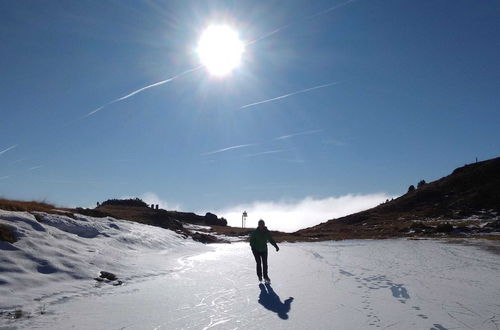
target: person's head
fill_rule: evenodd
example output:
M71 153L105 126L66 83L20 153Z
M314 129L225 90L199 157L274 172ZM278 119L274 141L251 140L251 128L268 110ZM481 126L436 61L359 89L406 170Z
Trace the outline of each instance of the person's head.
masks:
M259 229L263 229L265 228L265 224L264 220L260 219L258 222L258 227Z

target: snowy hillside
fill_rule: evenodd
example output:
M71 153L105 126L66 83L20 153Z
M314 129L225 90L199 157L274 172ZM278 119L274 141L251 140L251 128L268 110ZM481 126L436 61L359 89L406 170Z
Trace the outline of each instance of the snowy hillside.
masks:
M470 244L453 244L435 240L355 240L334 242L281 244L278 254L272 249L269 254L271 285L265 286L257 282L254 261L247 243L204 245L182 237L168 230L107 218L101 219L79 216L75 219L58 215L42 215L41 223L28 213L0 211L0 223L16 227L19 239L15 244L0 242L1 257L0 280L0 326L36 329L349 329L497 329L500 325L500 282L498 278L500 259L497 244L484 242L481 247ZM113 272L119 279L108 283L93 280L103 270Z
M12 227L19 240L13 244L0 241L0 309L5 311L21 307L25 312L41 305L33 301L44 301L47 296L56 296L67 291L88 290L96 285L95 277L102 271L115 273L125 284L137 279L165 274L169 268L176 266L175 252L184 254L204 249L202 245L186 239L169 230L111 218L94 218L75 214L75 219L65 216L37 212L38 222L32 214L24 212L13 212L0 210L0 223Z

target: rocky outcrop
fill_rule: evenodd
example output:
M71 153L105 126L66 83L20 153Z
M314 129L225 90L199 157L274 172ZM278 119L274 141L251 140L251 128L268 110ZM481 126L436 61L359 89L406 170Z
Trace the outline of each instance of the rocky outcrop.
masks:
M5 241L9 243L13 243L17 241L14 232L11 227L1 224L0 225L0 241Z

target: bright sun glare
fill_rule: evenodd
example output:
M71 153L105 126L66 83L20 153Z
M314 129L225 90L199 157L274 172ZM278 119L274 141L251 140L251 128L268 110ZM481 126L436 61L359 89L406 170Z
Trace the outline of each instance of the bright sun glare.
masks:
M223 76L228 74L234 69L239 66L244 49L244 44L239 38L238 33L233 29L226 25L211 25L204 30L199 40L197 50L201 63L205 66L209 73L215 76Z

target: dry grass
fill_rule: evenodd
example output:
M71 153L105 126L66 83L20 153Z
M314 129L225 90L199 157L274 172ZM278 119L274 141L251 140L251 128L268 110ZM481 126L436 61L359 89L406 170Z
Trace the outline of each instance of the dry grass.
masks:
M24 211L26 212L37 211L50 213L56 207L44 201L16 201L0 198L0 208L9 211Z

